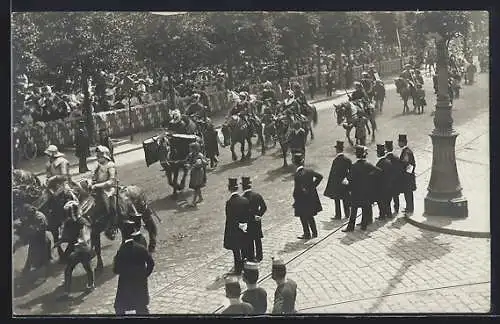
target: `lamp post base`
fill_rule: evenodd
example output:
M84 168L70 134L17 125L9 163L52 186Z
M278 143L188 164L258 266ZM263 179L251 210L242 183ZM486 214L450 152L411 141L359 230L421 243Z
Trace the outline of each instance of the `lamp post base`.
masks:
M450 199L446 198L439 198L433 197L428 194L425 198L424 202L424 206L425 214L431 216L447 216L460 218L464 218L468 217L468 203L466 198L462 196Z

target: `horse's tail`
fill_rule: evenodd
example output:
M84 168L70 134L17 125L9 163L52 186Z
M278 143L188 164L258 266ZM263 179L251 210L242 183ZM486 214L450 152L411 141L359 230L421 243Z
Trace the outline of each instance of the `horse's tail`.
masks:
M312 117L313 125L316 126L318 122L318 115L317 110L315 106L310 107L312 108Z

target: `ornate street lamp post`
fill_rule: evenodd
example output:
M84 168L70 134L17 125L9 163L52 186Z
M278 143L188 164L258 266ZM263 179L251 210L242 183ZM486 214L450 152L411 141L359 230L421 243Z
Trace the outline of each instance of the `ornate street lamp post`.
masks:
M468 217L468 207L466 198L462 194L462 189L457 170L455 152L456 139L459 134L453 129L453 121L451 111L452 107L448 93L448 59L447 38L437 32L435 41L437 53L438 87L436 109L434 117L434 129L430 135L433 146L433 155L431 175L430 181L428 187L428 193L424 202L425 215L465 217Z

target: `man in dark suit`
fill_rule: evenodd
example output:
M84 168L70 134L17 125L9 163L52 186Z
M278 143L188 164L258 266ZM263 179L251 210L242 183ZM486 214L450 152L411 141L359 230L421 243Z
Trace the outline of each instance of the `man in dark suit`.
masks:
M343 203L345 217L349 219L349 194L347 184L347 177L350 171L352 165L352 161L344 155L344 141L337 141L335 148L337 155L333 161L331 167L327 185L324 192L324 196L334 199L335 203L335 219L341 219L341 200Z
M87 159L90 155L90 139L88 133L86 129L85 123L82 119L79 122L79 127L76 135L75 146L75 154L79 159L79 173L85 173L90 171L87 165Z
M263 234L262 229L261 219L267 209L266 204L262 196L258 193L253 191L250 177L242 177L242 186L243 192L242 196L249 201L249 215L250 219L248 225L248 233L250 242L248 250L248 258L252 261L257 262L261 262L263 258L262 243Z
M297 238L302 239L311 239L311 232L312 234L312 238L316 238L318 236L316 224L314 218L318 212L322 211L322 206L316 188L324 177L322 175L310 169L304 169L304 154L298 153L293 155L293 161L297 168L294 179L294 189L293 194L294 202L293 206L295 210L295 216L300 217L301 222L303 229L303 235Z
M377 144L377 156L379 159L375 165L382 170L377 180L376 195L376 199L379 211L379 215L378 219L383 221L386 217L390 217L391 212L390 205L390 201L392 196L390 179L391 175L392 167L391 162L386 158L385 153L385 148L384 144Z
M391 217L399 212L399 197L400 189L401 185L400 185L402 173L401 160L393 154L393 141L385 141L386 157L391 163L390 181L391 185L391 195L394 206L394 214L391 213ZM390 205L389 201L389 211L391 211Z
M407 145L407 134L400 134L398 140L398 144L400 148L402 148L400 159L402 166L403 171L402 182L402 188L401 188L405 198L406 206L404 212L406 214L412 214L414 211L414 200L413 193L416 189L416 183L415 170L416 164L414 155L412 151Z
M117 289L114 306L117 315L124 315L128 311L135 311L136 314L149 314L148 306L149 302L148 278L154 268L154 262L151 255L144 246L134 241L130 233L120 247L114 259L113 268L113 272L119 276Z
M290 133L288 141L290 149L290 151L292 155L296 153L301 153L305 156L306 133L304 129L301 126L300 121L296 120L295 120L293 124L293 129Z
M367 152L367 148L363 146L356 146L356 157L358 160L353 164L348 179L351 192L351 212L349 222L347 228L341 231L346 232L350 232L354 230L357 212L358 208L362 208L362 214L361 229L366 231L367 225L372 221L372 208L371 204L373 200L375 188L374 186L376 177L381 171L381 170L372 164L366 161Z
M226 218L223 247L229 250L232 250L234 258L234 267L231 272L235 274L241 274L244 264L244 258L248 255L249 239L248 235L249 211L249 201L238 193L238 186L236 178L229 178L228 189L232 194L226 204L225 210Z

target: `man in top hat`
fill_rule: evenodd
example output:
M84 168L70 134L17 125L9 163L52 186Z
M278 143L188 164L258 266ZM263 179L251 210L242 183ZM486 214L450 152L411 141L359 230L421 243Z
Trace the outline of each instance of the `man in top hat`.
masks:
M106 235L109 239L113 240L115 236L117 223L116 200L116 196L117 174L116 167L110 156L108 148L103 146L98 146L96 152L98 164L93 174L91 191L96 189L98 200L104 207L109 217L109 226Z
M107 128L103 127L99 129L99 145L101 145L108 148L108 149L110 153L111 160L114 162L114 155L113 157L114 148L113 143L110 136L109 135Z
M132 212L129 219L125 221L126 227L127 225L129 230L130 228L130 235L134 240L136 242L142 245L146 248L148 248L147 240L141 232L142 222L142 214L137 212L138 211L132 211ZM151 254L152 251L149 248L148 250Z
M90 155L90 139L88 133L86 129L85 121L81 120L79 122L79 126L76 137L75 150L75 154L79 159L79 173L85 173L90 171L87 165L87 159Z
M394 214L397 214L399 211L399 196L401 184L402 172L402 164L399 158L393 154L393 141L385 141L386 158L391 162L391 170L389 175L390 179L391 198L389 202L389 206L388 206L391 217L393 214L391 210L390 202L393 201L394 207Z
M252 305L246 302L242 302L240 299L241 291L241 287L238 281L238 277L234 276L227 276L225 279L225 288L226 296L229 300L230 304L227 308L222 311L221 314L228 315L249 315L254 314L254 309Z
M114 258L113 267L113 272L118 275L118 285L114 305L115 311L117 315L124 315L129 311L135 311L135 313L140 315L149 314L148 306L150 297L148 287L148 278L152 272L155 264L151 255L144 246L134 241L129 229L129 232L124 234L125 239L118 250Z
M67 183L70 179L69 166L69 162L64 156L64 154L59 152L57 146L53 145L49 145L44 153L48 156L49 160L46 166L46 181L49 186L52 181L57 180L64 181L67 188Z
M297 284L293 280L286 278L286 266L282 259L278 259L276 260L273 258L271 278L276 282L277 286L274 296L274 301L273 305L272 314L292 314L296 313L295 304L297 292Z
M335 205L335 212L334 219L342 219L341 206L341 200L343 204L345 217L349 218L350 211L348 182L347 179L349 173L352 166L352 161L344 155L344 141L337 141L335 146L336 156L332 163L328 179L328 182L324 192L324 196L334 199Z
M357 213L358 208L362 208L362 214L361 229L366 230L367 226L372 220L372 203L374 195L374 181L381 170L366 160L366 158L368 151L366 147L362 146L356 146L356 155L357 161L354 163L348 176L348 180L351 191L351 212L349 222L347 228L341 231L346 232L350 232L354 230Z
M254 314L261 315L266 313L267 309L267 294L265 290L261 287L257 287L257 283L259 275L258 263L249 262L245 262L243 273L243 280L247 286L247 290L243 293L242 297L242 301L248 303L252 305L254 310Z
M398 146L402 149L400 157L401 164L403 169L402 184L402 192L404 195L406 203L405 214L412 214L414 211L414 200L413 193L416 189L416 183L415 170L416 164L414 155L411 149L408 147L407 136L406 134L400 134L398 140Z
M241 196L238 192L237 178L229 178L228 189L231 194L230 198L227 200L225 210L226 217L223 247L229 250L232 250L234 259L234 267L232 272L239 275L243 269L244 259L247 255L250 242L248 235L248 224L250 220L249 207L249 202L247 198Z
M297 167L294 179L294 188L293 195L294 201L293 205L295 212L295 216L300 218L303 229L303 235L297 238L308 240L312 238L316 238L318 235L316 224L314 218L318 212L322 211L322 206L316 188L324 177L311 169L304 168L304 156L300 153L293 154L293 162Z
M242 196L249 201L249 212L248 233L249 239L248 258L255 262L259 262L263 260L262 242L263 234L261 220L267 209L266 203L260 194L252 190L252 183L250 177L242 177L242 183L241 183L243 191Z
M390 161L385 154L385 148L384 144L377 144L377 156L379 159L375 165L382 170L377 180L376 199L379 211L379 220L383 220L387 217L391 217L391 212L390 203L392 195L391 180L392 165Z

